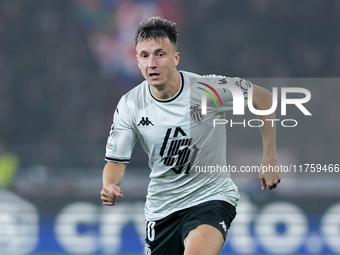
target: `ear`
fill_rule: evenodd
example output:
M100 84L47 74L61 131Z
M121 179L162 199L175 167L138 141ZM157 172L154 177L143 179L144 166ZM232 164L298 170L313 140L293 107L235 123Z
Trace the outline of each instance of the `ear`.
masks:
M140 70L140 65L138 55L136 53L136 55L137 64L139 68Z
M176 67L179 63L180 58L180 54L181 53L177 52L175 54L175 65Z

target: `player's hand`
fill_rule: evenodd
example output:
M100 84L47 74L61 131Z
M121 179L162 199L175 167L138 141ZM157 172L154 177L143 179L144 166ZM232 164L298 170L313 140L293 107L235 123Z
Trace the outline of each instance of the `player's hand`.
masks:
M261 186L262 190L265 190L268 186L269 190L276 188L279 183L280 183L282 174L278 165L277 161L275 160L276 161L272 161L272 163L263 162L261 166L261 169L259 174L259 178L261 182Z
M104 205L109 206L114 206L116 201L116 197L123 197L123 194L121 190L118 186L111 184L105 184L100 194L101 194L101 199Z

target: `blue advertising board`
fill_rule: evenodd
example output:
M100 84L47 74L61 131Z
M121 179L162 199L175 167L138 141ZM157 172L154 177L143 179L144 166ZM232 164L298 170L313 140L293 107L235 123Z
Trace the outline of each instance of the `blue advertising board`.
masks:
M107 207L86 201L76 201L66 204L55 214L47 214L39 212L39 207L9 192L2 191L0 203L0 248L1 254L97 254L144 254L144 227L143 202L122 202L113 207ZM309 201L271 201L262 205L255 204L244 195L238 207L238 214L229 231L227 241L220 254L340 254L340 203L332 202L324 208L322 213L312 214L305 208Z

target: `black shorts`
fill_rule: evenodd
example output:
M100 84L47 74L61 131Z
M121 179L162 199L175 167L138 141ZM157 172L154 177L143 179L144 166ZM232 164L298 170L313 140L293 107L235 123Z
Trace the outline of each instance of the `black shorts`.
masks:
M145 251L145 255L183 255L184 251L184 246L183 242L190 231L204 224L210 225L218 229L222 234L225 240L231 223L235 217L236 213L235 207L228 203L223 201L208 201L193 207L177 211L162 219L154 222L146 221L146 228Z

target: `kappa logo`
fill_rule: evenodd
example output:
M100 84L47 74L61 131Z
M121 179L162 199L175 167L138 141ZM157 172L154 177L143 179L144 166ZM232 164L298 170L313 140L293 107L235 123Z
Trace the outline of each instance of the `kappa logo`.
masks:
M151 125L154 126L154 124L147 118L149 117L142 117L138 125L137 126L143 125L141 126L147 126Z
M223 221L218 223L221 225L222 225L223 228L226 233L227 229L225 221Z

